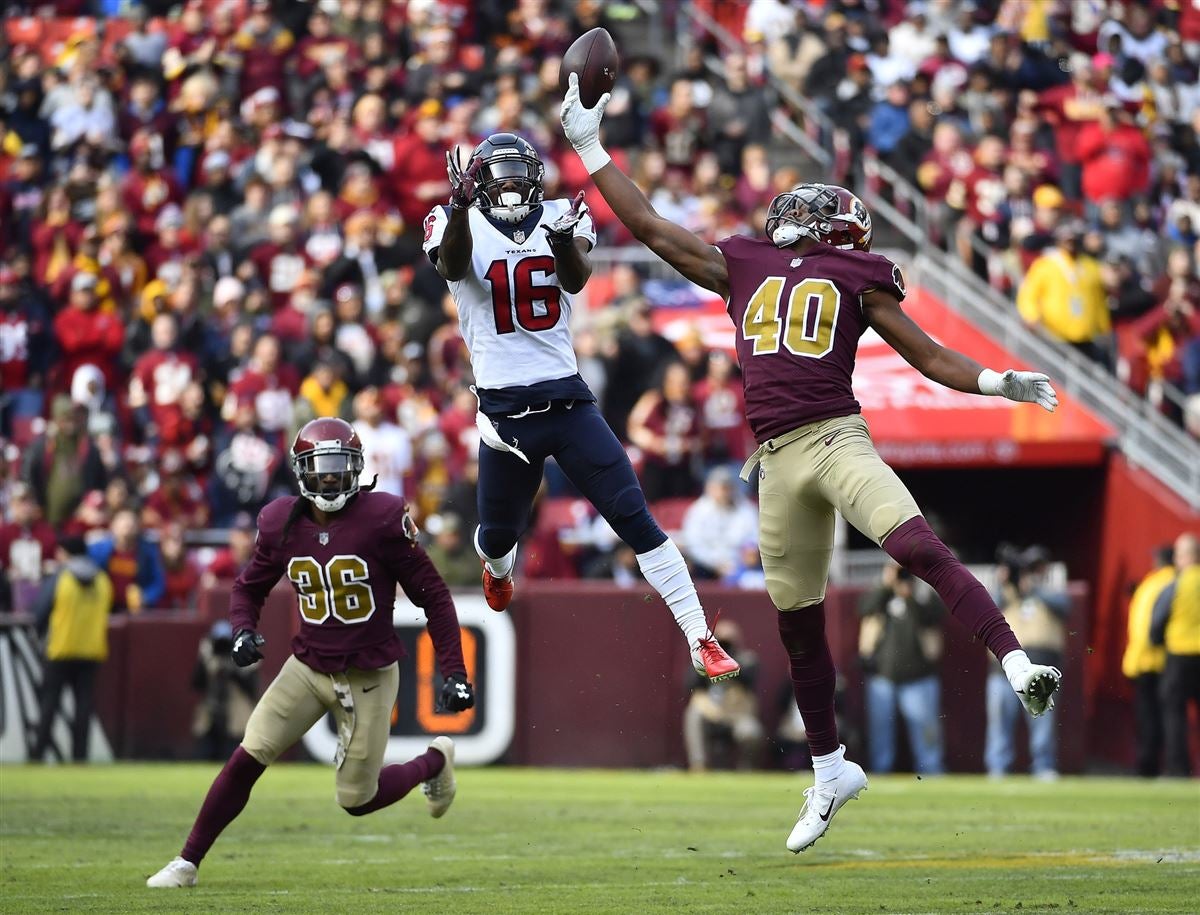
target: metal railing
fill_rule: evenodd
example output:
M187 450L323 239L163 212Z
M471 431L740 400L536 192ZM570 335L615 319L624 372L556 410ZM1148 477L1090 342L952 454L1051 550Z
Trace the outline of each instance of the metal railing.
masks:
M1151 473L1196 509L1200 509L1200 443L1169 421L1153 405L1076 351L1037 335L1022 323L1012 301L973 273L961 259L930 243L944 233L924 194L869 149L860 156L859 193L876 215L910 241L917 252L912 266L918 281L968 318L1018 358L1051 374L1060 388L1115 428L1118 445L1128 458ZM791 110L802 113L803 126L777 111L773 121L779 133L826 171L838 165L853 166L840 152L838 130L820 107L768 72L767 82ZM724 51L741 51L741 44L701 8L681 3L676 11L692 28L675 29L680 48L686 47L693 30L709 33ZM1164 396L1182 408L1183 394L1165 384ZM643 9L653 16L657 7L646 0L639 0Z

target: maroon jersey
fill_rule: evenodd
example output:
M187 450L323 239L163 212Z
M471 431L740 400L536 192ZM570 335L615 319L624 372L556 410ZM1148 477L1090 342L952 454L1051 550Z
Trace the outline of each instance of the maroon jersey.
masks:
M442 676L465 672L456 611L446 585L425 552L407 536L404 523L405 502L387 493L361 492L323 528L304 513L293 522L285 544L282 529L298 497L282 497L271 502L259 514L257 539L252 557L235 581L231 596L230 619L235 632L244 629L256 630L263 602L279 578L286 575L297 594L302 627L291 645L296 657L317 672L334 673L353 668L378 670L405 656L392 623L397 584L413 603L424 610Z
M736 235L716 243L727 261L730 290L728 310L737 330L736 346L743 375L747 417L758 444L807 423L861 412L851 386L858 340L867 327L859 296L878 287L903 300L905 288L899 268L883 256L820 244L802 255L764 240Z

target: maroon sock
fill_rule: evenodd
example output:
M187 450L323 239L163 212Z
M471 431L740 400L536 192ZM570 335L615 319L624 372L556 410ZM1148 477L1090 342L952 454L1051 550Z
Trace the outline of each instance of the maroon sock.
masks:
M431 748L421 755L403 764L396 764L384 767L379 773L377 793L368 803L352 808L344 808L351 816L361 816L371 813L395 803L404 797L419 784L432 778L441 772L446 759L441 752Z
M883 541L883 548L895 561L932 587L955 618L985 644L999 660L1013 650L1020 650L1021 646L1001 612L984 587L963 565L936 535L922 516L917 516L904 523Z
M239 745L214 781L207 795L180 856L198 866L220 834L243 810L249 798L252 787L266 768Z
M825 634L824 602L794 610L778 612L778 626L782 642L788 655L795 699L803 720L812 756L820 756L836 751L840 745L834 709L835 683L835 669Z

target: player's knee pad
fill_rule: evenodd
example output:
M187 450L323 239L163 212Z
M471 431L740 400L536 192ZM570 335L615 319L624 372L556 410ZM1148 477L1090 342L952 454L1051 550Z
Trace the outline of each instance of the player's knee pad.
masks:
M378 790L378 779L368 785L365 781L361 784L338 784L336 790L336 799L338 804L352 816L361 816L371 811L362 808L367 807L374 798Z
M597 507L619 537L638 554L649 552L664 543L667 537L650 512L640 485L635 483L618 491Z

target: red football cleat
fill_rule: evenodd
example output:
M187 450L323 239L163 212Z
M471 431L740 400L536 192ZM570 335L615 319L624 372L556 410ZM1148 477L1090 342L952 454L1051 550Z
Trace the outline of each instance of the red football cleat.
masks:
M692 650L692 660L697 673L715 682L736 677L740 674L740 666L722 647L716 639L710 635L708 638L700 639Z
M493 575L484 562L482 580L485 599L490 608L498 613L506 610L513 596L514 590L513 578L511 574L502 578Z

